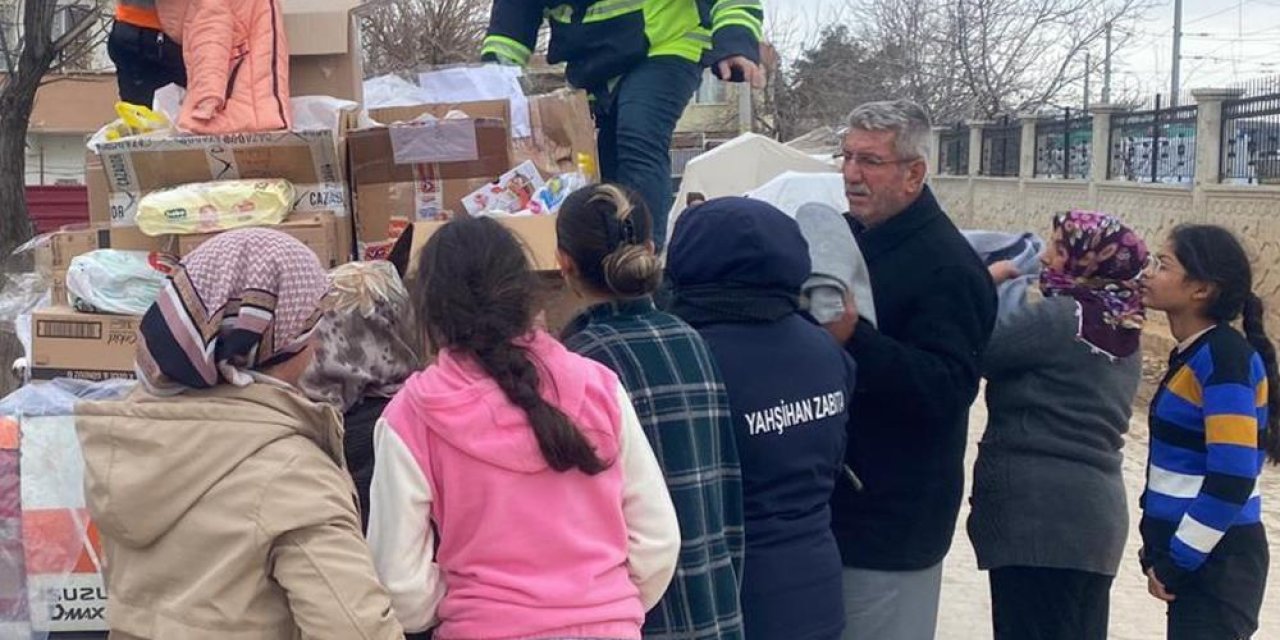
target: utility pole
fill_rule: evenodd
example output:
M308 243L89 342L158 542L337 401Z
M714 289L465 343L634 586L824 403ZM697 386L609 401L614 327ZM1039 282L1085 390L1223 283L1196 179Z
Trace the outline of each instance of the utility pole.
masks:
M1108 21L1105 28L1105 51L1102 96L1101 97L1103 104L1111 104L1112 42L1113 23Z
M1091 56L1089 51L1085 51L1085 66L1083 86L1083 110L1087 113L1090 107L1091 97L1090 89L1091 69Z
M1174 0L1174 23L1171 80L1171 91L1169 104L1172 108L1178 106L1180 91L1180 72L1181 52L1183 0Z

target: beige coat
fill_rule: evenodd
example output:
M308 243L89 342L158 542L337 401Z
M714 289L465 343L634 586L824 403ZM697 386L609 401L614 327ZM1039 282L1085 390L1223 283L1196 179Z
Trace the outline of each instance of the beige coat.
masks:
M378 583L360 528L350 479L343 468L341 421L335 410L308 401L290 388L269 382L240 388L227 385L164 399L136 391L126 402L86 403L77 406L77 428L86 463L86 501L103 537L109 600L108 615L113 640L158 639L204 640L381 639L403 637L384 588Z

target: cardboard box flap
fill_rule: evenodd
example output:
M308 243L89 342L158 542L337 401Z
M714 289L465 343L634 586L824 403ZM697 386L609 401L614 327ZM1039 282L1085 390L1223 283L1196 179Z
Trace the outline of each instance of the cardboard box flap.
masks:
M359 0L282 0L283 19L291 56L332 55L348 53L350 45L349 31L352 23L352 10L360 6Z
M456 103L441 103L371 109L367 112L371 120L384 125L415 120L425 114L429 114L437 118L444 118L450 111L459 110L474 119L496 119L510 123L510 103L505 99Z
M347 144L354 184L361 186L396 183L413 184L416 179L426 175L438 180L479 178L489 180L495 179L510 169L511 160L506 123L495 119L473 120L476 131L476 144L479 151L477 160L416 165L395 163L391 136L386 128L368 129L349 133Z

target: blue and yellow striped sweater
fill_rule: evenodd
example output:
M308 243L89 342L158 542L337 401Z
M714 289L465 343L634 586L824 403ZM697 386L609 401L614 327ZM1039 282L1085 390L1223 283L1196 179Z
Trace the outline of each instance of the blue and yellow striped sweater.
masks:
M1261 448L1267 423L1267 378L1262 360L1242 335L1227 325L1215 326L1186 349L1171 356L1169 371L1152 403L1150 415L1151 440L1146 489L1142 497L1143 565L1155 568L1158 579L1173 589L1203 567L1214 552L1225 548L1248 553L1263 539L1261 551L1266 551L1261 524L1261 498L1256 483L1266 457Z

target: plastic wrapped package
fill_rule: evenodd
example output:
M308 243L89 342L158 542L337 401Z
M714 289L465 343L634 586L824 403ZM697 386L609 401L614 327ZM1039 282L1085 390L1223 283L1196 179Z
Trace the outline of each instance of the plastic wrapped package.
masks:
M45 639L50 632L105 631L107 593L101 575L103 560L98 534L85 509L83 490L83 461L74 424L74 406L78 401L117 399L134 387L132 381L89 382L62 380L46 384L25 386L0 401L0 488L0 526L7 534L0 537L0 638Z
M47 248L50 235L36 237L15 249L5 260L0 276L0 332L15 333L24 347L25 359L30 361L31 349L31 314L34 309L49 305L52 277L48 264L39 258L40 252ZM0 366L7 368L16 363L0 362Z
M171 234L183 235L220 232L244 227L272 225L281 223L292 210L295 193L292 183L283 179L227 180L187 184L153 192L141 197L135 222L142 233L152 236Z
M170 257L149 252L100 249L72 258L67 275L67 289L74 307L82 312L142 315L154 303L174 262Z

